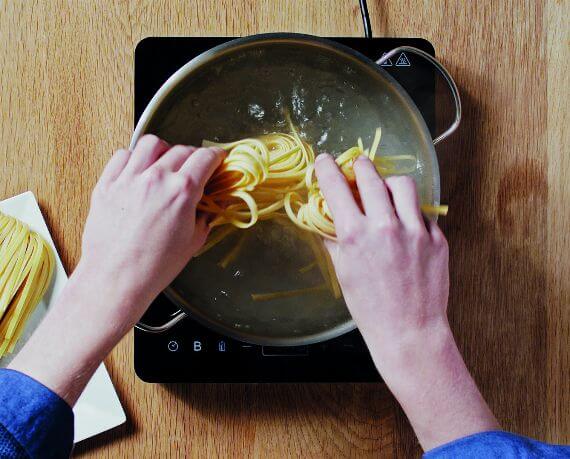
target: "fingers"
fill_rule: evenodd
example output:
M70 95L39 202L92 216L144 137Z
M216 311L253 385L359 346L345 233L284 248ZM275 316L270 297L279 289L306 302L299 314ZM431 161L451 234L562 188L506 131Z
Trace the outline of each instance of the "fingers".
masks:
M411 177L405 176L388 177L385 181L386 185L391 194L396 213L402 223L407 229L414 230L426 231L423 217L420 208L419 199L415 182Z
M128 163L131 153L130 151L123 149L118 149L114 154L108 162L103 171L101 175L101 181L111 181L116 179L120 174Z
M133 151L130 159L124 170L126 172L134 174L143 172L145 170L157 161L169 148L169 144L152 134L147 134L140 138Z
M372 161L364 156L360 156L356 160L353 166L360 196L366 215L382 223L393 221L396 217L389 193L384 182L378 173Z
M319 154L316 160L315 169L318 182L334 221L337 233L341 233L343 229L352 224L354 220L363 216L354 198L348 182L332 157L327 154Z
M447 240L443 232L436 222L430 220L426 222L427 228L432 240L436 245L441 246L447 246Z
M211 148L199 148L194 151L183 164L180 168L180 173L186 175L195 185L201 189L203 189L216 168L221 164L226 153L222 149L215 147Z
M171 148L158 159L151 167L157 167L169 171L173 172L177 172L189 157L197 148L192 146L177 145Z

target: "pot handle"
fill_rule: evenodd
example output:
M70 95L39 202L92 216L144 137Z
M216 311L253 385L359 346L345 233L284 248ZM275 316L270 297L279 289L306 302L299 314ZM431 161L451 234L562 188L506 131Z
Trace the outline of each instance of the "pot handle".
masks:
M147 333L153 333L155 334L164 332L170 329L179 322L187 317L187 313L182 310L178 310L172 314L170 319L166 322L161 325L153 326L146 324L141 321L137 322L135 328Z
M407 46L400 46L389 51L376 61L376 64L380 65L384 62L397 54L406 51L420 56L431 62L441 74L448 84L452 95L456 111L453 123L441 134L433 140L433 144L435 145L448 137L456 130L460 123L462 111L460 95L456 84L450 74L440 62L428 53L415 47Z

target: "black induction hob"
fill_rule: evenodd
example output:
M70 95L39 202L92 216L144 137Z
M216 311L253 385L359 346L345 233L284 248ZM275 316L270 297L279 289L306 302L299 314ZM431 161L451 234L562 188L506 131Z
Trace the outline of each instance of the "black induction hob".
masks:
M135 329L134 336L134 353L135 371L142 380L150 382L370 382L381 380L358 330L326 342L306 346L288 347L265 347L240 342L211 331L187 317L168 331L160 334L151 334ZM215 46L232 39L227 37L151 37L141 41L135 49L135 124L154 94L169 76L194 57ZM389 73L406 89L424 117L433 136L435 127L434 102L435 74L432 67L416 56L403 53L384 63L383 68ZM414 46L434 55L434 49L427 40L410 38L330 38L361 52L373 60L379 59L383 53L399 46ZM153 302L143 318L144 322L151 325L164 323L178 308L162 294Z

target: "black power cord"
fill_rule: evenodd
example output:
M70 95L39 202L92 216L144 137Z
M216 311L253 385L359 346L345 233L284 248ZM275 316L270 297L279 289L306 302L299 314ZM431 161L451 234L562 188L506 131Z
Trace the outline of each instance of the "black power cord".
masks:
M364 29L365 37L368 38L372 38L372 31L370 19L366 0L360 0L360 7Z

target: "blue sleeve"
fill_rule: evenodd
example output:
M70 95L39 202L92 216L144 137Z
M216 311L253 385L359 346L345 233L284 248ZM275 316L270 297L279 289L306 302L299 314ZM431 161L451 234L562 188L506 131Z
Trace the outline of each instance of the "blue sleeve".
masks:
M71 408L63 399L43 385L31 378L14 370L0 369L0 458L64 458L70 456L73 445L73 413Z
M570 446L554 445L547 444L525 437L502 431L491 431L471 435L441 446L429 451L424 454L423 459L443 459L460 457L465 459L494 458L509 459L540 458L570 458Z

